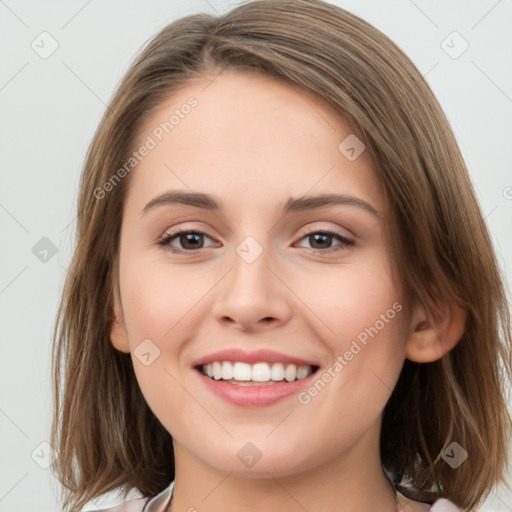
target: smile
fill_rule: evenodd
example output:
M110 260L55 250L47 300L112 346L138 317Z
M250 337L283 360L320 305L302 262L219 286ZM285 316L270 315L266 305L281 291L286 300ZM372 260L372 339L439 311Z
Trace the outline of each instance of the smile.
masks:
M220 380L237 385L271 385L284 380L291 382L304 379L313 373L318 368L311 365L300 365L277 362L272 363L262 362L251 364L243 362L221 361L215 361L211 363L202 365L199 368L202 374L214 380Z

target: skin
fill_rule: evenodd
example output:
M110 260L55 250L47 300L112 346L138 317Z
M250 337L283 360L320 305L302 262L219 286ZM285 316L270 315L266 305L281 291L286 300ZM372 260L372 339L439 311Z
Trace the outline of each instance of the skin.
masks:
M141 142L192 95L199 103L134 169L124 207L120 246L119 283L111 341L116 349L131 353L137 378L148 405L173 437L177 470L171 512L186 510L234 511L394 511L396 503L380 462L379 441L382 412L407 357L420 362L437 360L454 346L462 334L464 316L452 306L438 305L442 315L435 326L421 305L406 304L384 233L389 213L383 191L366 152L350 162L337 147L353 130L319 98L265 76L249 73L223 72L210 84L211 77L175 92L141 125ZM198 358L223 348L272 349L317 362L321 375L366 327L371 326L397 302L403 309L307 404L300 404L296 395L265 407L241 407L225 402L205 389L191 363ZM281 206L289 197L337 192L353 196L373 205L379 217L353 205L336 205L283 216ZM215 196L224 203L225 210L214 212L187 205L165 205L140 213L152 198L169 190L204 192ZM157 242L178 228L207 233L198 239L200 249L190 248L185 237L173 239L172 247L183 252L174 254ZM261 255L249 265L235 250L248 235L253 237L262 249ZM157 347L161 354L147 367L133 353L145 338ZM251 468L241 463L236 453L249 441L263 454ZM335 238L324 240L305 235L331 228L355 243L349 247ZM420 509L411 501L410 510Z

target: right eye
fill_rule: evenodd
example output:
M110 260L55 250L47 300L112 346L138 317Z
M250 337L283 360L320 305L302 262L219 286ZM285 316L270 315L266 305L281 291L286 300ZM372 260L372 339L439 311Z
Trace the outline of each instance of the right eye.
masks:
M206 233L196 230L184 230L180 229L172 233L167 233L156 243L159 245L172 252L178 253L191 252L196 252L199 250L203 249L200 237L206 237L210 238ZM183 248L177 248L172 246L171 243L176 239L181 244Z

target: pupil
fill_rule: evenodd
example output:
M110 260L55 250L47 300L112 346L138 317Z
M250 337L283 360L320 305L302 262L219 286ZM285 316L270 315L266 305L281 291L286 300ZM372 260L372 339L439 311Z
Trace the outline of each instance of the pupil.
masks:
M203 235L196 233L189 233L181 236L182 247L186 247L188 243L192 248L203 247L198 241L198 237L200 237ZM318 233L310 236L310 243L314 246L319 243L321 249L327 243L331 241L333 235L325 234ZM185 240L185 243L182 242ZM312 238L313 242L311 242Z
M187 245L189 242L192 248L196 248L200 245L202 248L202 244L198 244L197 241L197 237L198 237L202 236L199 234L190 233L188 234L182 235L182 240L181 238L182 246L186 248L187 248ZM196 242L194 244L194 240L195 238ZM185 243L183 243L183 240L185 240Z
M313 234L312 237L314 241L312 244L313 248L317 241L317 237L323 238L325 243L326 238L328 243L332 237L331 235L327 234ZM322 248L323 246L319 247ZM321 240L320 243L322 243Z

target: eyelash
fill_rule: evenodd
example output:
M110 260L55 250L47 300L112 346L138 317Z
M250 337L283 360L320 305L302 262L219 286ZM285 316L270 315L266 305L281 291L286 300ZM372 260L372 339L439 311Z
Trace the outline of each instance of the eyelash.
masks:
M184 254L186 253L201 252L204 248L196 250L188 250L171 248L170 243L181 235L184 234L192 234L203 235L210 238L206 233L198 230L187 230L179 229L176 231L167 235L166 233L156 244L165 248L164 249L174 253ZM350 240L334 230L328 229L322 230L314 230L303 235L300 240L301 240L315 234L320 234L329 235L339 240L342 244L326 249L312 249L312 250L329 253L347 249L355 245L354 241Z

